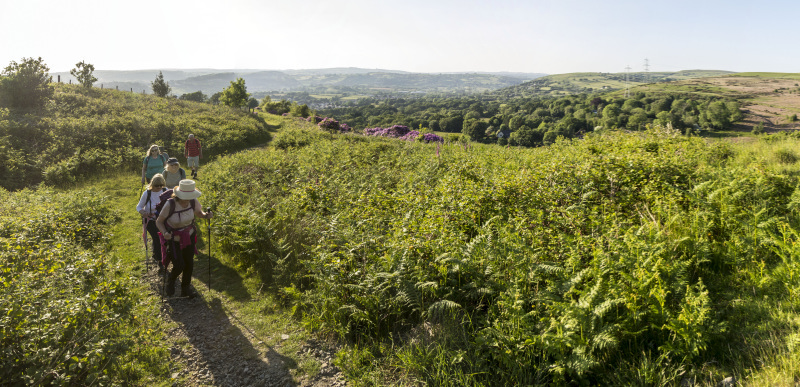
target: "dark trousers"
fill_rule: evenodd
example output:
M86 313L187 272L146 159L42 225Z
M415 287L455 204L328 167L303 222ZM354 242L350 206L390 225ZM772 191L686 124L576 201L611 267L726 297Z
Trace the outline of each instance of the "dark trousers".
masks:
M194 236L192 238L192 242L184 248L180 250L180 242L168 241L168 253L172 259L173 268L169 276L169 282L173 287L178 275L182 274L181 283L181 288L184 293L188 292L190 287L194 262L194 253L195 251Z
M158 233L159 231L156 225L155 218L148 221L146 229L151 238L152 242L152 258L160 264L162 257L161 249L161 245Z

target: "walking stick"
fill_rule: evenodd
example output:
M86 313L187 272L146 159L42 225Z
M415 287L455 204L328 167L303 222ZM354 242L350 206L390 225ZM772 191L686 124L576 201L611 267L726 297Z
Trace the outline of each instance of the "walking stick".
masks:
M212 289L211 288L211 219L209 218L207 219L208 223L208 290ZM209 206L207 212L210 213L212 212L212 206Z
M149 272L150 260L148 256L147 235L147 227L149 222L149 218L144 218L142 219L143 227L143 234L142 232L143 241L145 249L145 256L146 268L147 272Z

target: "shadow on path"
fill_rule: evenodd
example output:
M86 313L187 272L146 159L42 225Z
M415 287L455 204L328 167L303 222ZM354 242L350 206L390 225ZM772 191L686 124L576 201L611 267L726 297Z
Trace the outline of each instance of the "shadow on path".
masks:
M184 376L189 385L250 386L296 386L288 370L297 368L295 361L278 353L275 349L265 344L265 338L258 337L235 317L227 312L218 298L211 299L209 303L199 297L193 299L173 298L165 300L165 313L181 326L170 334L186 336L191 347L173 348L172 356L182 358L190 374Z

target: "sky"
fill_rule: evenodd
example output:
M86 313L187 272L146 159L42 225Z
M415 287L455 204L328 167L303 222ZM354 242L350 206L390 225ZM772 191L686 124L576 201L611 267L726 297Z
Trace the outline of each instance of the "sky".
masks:
M683 0L661 1L636 0L604 1L574 0L279 0L0 0L0 68L27 57L42 58L53 72L68 71L81 61L95 65L95 70L241 69L283 70L352 67L433 73L456 72L525 72L555 74L577 72L674 71L694 69L739 71L800 72L800 32L797 21L800 12L800 1Z

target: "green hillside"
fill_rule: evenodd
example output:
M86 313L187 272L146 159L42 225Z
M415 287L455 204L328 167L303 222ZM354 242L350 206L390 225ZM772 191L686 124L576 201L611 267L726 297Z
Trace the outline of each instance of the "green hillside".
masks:
M713 385L729 375L753 385L784 385L799 376L800 353L793 343L799 332L800 307L797 251L800 229L796 187L800 181L798 140L787 137L741 145L682 136L673 130L652 130L638 133L607 132L590 134L579 141L562 141L546 148L528 149L454 143L441 145L303 131L279 132L274 141L298 146L256 150L224 158L205 171L219 189L208 199L220 207L220 242L231 263L255 276L291 307L307 326L344 343L336 363L356 385L677 385L688 379L699 385ZM223 190L230 186L247 186L247 192Z
M649 72L627 73L573 73L550 75L528 82L502 90L499 90L495 93L510 97L561 96L565 95L609 91L623 89L627 86L632 87L645 84L678 81L697 78L714 77L731 74L729 71L705 70L684 70L676 72Z
M462 142L427 143L329 132L297 119L266 114L254 116L238 110L129 93L56 84L56 93L43 111L1 111L3 183L15 188L43 181L63 187L0 192L0 306L0 377L12 384L180 385L169 353L180 346L232 345L230 341L173 343L156 312L163 304L139 280L142 269L138 218L129 215L139 194L137 170L147 145L159 141L173 154L190 131L203 140L212 159L202 163L203 203L216 206L213 234L216 255L196 274L210 280L212 262L220 279L212 290L197 287L208 304L232 303L232 313L215 305L213 313L230 313L237 323L219 334L246 331L270 343L269 351L288 351L282 338L287 326L275 329L264 321L284 318L309 335L336 343L333 362L352 385L715 385L730 375L747 385L791 385L800 375L800 296L800 156L797 138L776 135L746 142L711 141L660 127L632 132L605 130L531 149ZM320 367L302 366L299 344L283 360L297 374L320 372ZM231 372L227 366L215 378Z
M203 143L205 155L212 157L268 141L272 127L261 118L237 109L113 90L87 89L76 85L54 84L55 92L50 102L40 111L19 111L0 108L0 188L17 189L42 182L59 185L74 183L83 178L116 171L136 171L141 169L142 161L149 146L154 143L165 146L169 154L182 155L184 141L190 133L195 134Z

